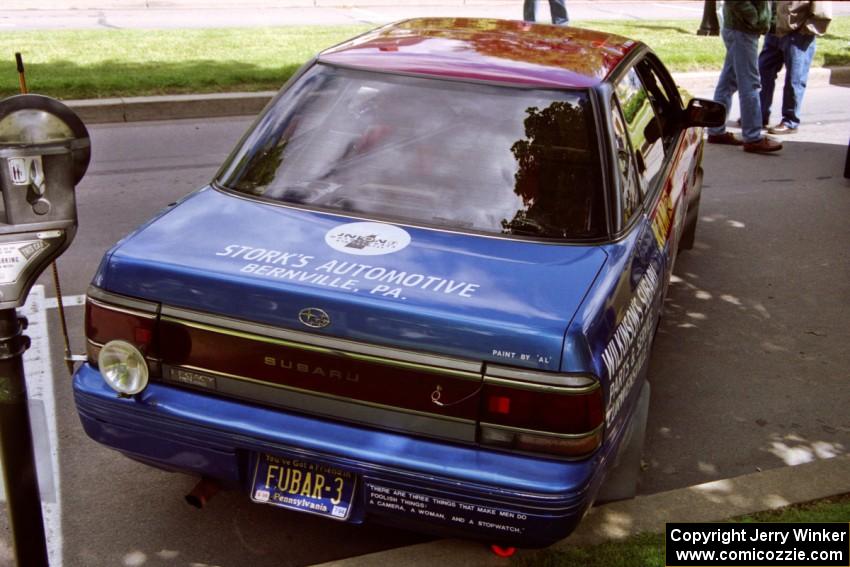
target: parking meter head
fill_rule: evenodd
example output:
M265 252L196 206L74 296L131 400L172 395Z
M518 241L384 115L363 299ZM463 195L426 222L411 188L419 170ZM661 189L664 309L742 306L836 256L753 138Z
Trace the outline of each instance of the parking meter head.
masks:
M75 187L85 173L90 160L90 139L86 127L73 111L59 101L39 95L20 95L0 100L0 189L2 193L2 207L0 211L0 309L21 306L25 300L31 285L47 265L67 248L74 236L77 224Z
M90 162L90 143L88 131L81 119L68 107L59 101L42 95L27 94L14 96L0 101L0 149L4 148L69 142L72 147L73 173L73 185L78 184L84 175Z

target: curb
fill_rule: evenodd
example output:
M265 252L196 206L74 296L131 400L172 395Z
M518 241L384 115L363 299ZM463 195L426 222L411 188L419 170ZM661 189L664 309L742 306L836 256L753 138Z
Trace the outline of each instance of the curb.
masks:
M249 92L133 97L76 100L64 101L68 106L75 111L84 122L92 124L181 119L257 115L277 92L271 91Z
M571 536L549 547L555 550L619 540L641 533L662 533L667 521L684 522L712 522L840 495L850 492L850 453L832 458L789 467L784 467L651 495L594 507ZM505 567L506 561L495 556L481 543L459 540L437 540L431 542L320 564L320 567L370 567L374 565L395 565L407 567L430 567L434 565L495 566ZM517 558L534 552L518 551Z
M815 67L810 69L807 82L807 87L823 87L832 85L841 86L850 86L850 67ZM695 92L713 90L716 84L720 71L707 71L705 72L673 73L673 77L678 84L688 90ZM785 69L778 74L776 81L778 91L780 92L785 79Z
M64 101L87 123L92 124L163 120L236 116L250 116L258 114L277 92L271 91L224 93L94 99ZM850 85L850 67L811 68L808 83L808 87L821 87L831 85ZM716 83L718 71L674 73L673 77L680 86L696 94L713 88ZM784 72L776 80L781 84L784 80Z

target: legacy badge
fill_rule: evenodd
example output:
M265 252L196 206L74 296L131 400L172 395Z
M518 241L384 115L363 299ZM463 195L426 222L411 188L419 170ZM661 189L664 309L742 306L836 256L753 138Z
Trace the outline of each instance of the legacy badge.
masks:
M329 315L324 310L317 308L304 308L299 313L299 318L300 322L309 327L314 328L323 328L328 326L331 321Z

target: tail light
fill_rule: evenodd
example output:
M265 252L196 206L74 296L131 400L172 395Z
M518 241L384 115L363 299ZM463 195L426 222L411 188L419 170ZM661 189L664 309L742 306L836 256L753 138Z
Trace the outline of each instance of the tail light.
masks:
M559 375L555 374L488 368L482 391L482 406L479 427L479 440L483 444L521 451L576 458L590 454L601 444L603 436L604 404L602 390L597 379L589 376Z
M96 364L102 347L112 341L123 341L138 349L146 359L152 375L159 375L159 365L156 344L156 329L159 304L109 293L93 287L88 290L86 302L85 325L87 344L87 353L90 363Z

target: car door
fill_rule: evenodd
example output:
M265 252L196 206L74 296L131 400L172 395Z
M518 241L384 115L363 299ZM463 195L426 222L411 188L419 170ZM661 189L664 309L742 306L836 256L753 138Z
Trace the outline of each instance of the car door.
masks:
M686 130L681 129L682 101L674 82L661 63L651 53L647 53L623 74L615 86L615 95L632 149L642 210L654 236L658 257L658 265L664 284L662 292L666 292L679 246L689 201L697 203L699 199L697 177L701 155L700 133L694 129ZM625 216L620 220L625 224L629 219Z

